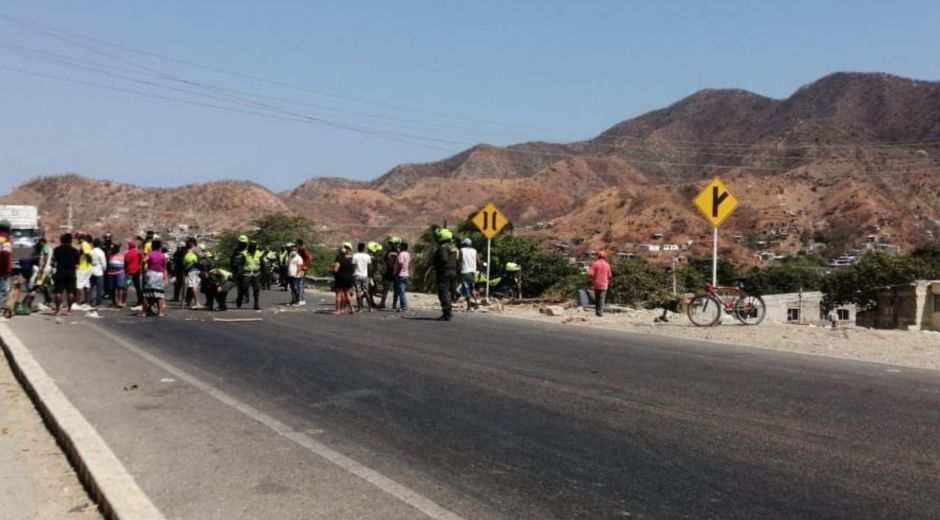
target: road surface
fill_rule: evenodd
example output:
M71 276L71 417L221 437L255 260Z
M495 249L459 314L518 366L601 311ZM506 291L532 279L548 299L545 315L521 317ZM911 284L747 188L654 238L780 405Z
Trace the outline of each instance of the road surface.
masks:
M410 316L387 312L334 317L315 305L275 314L270 303L286 299L277 292L265 294L266 311L232 311L224 317L263 318L253 323L213 323L205 311L174 311L168 319L140 319L116 312L102 313L103 319L71 318L58 325L48 316L13 321L11 327L94 426L167 518L800 518L940 518L940 383L935 372L518 320L496 316L460 314L450 323L435 322L431 311Z

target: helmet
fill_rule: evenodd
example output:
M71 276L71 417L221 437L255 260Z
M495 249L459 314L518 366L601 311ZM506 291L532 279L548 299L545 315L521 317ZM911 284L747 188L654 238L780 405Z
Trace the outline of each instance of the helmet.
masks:
M212 259L214 256L212 252L207 250L204 250L203 252L206 258Z
M388 243L391 244L396 245L401 243L402 239L398 236L390 236L388 239Z
M507 262L505 269L508 272L515 272L520 270L520 266L517 263L513 262Z
M238 242L243 243L248 243L249 241L248 236L243 234L238 237Z
M376 253L382 251L383 247L379 243L372 241L370 241L367 245L367 250L373 253Z
M472 243L471 239L467 238L465 238L461 241L461 245L466 246L471 246L472 244Z
M342 247L352 251L353 247L351 243L352 242L343 242L342 245Z
M296 247L294 246L296 245L292 242L288 242L285 247L290 248Z
M453 239L453 233L449 229L445 228L439 228L436 232L437 239L441 242L445 242Z

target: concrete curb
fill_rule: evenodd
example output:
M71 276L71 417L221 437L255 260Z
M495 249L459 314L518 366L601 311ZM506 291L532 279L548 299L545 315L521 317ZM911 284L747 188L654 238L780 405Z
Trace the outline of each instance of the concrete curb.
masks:
M16 378L20 383L41 415L46 425L62 448L81 481L105 517L114 520L166 520L149 499L94 429L68 400L7 325L0 322L0 343Z

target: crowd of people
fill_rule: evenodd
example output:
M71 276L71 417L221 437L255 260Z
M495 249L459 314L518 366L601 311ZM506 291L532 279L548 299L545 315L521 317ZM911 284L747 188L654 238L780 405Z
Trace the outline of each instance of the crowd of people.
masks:
M312 259L311 253L299 239L275 249L263 249L246 235L241 235L226 265L219 261L210 249L193 238L180 242L172 254L156 232L149 231L143 236L120 243L109 232L97 238L82 232L61 234L55 247L44 239L39 240L31 256L19 261L25 287L24 305L58 315L68 315L75 310L90 311L107 304L119 309L127 307L141 316L166 317L169 301L191 309L227 310L229 293L235 289L235 306L251 305L254 310L261 310L260 291L278 286L290 293L289 306L306 306L305 283ZM407 243L397 236L389 236L384 243L373 242L342 243L331 266L335 299L334 314L346 314L390 308L399 312L409 311L408 289L412 268L412 257ZM477 273L481 258L469 239L456 243L452 232L444 227L436 231L437 246L433 253L433 266L442 314L440 320L452 320L454 301L464 297L468 311L477 305ZM33 302L37 295L43 296L43 302ZM0 254L4 252L0 228ZM5 258L0 256L0 269Z
M370 312L384 308L390 303L391 309L400 312L409 311L407 287L411 279L412 259L408 244L397 236L389 236L384 245L376 242L359 242L354 250L351 242L345 242L340 246L332 265L335 302L334 314L350 314L366 310ZM470 239L465 238L457 247L452 231L441 227L434 233L438 244L434 251L432 266L436 277L437 295L443 312L438 320L449 321L453 316L453 303L460 297L464 298L468 311L478 305L478 295L476 291L477 275L480 258Z

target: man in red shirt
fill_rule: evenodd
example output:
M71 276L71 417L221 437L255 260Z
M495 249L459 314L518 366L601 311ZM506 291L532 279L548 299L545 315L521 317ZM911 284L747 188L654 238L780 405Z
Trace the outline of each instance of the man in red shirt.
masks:
M606 251L600 250L597 254L597 259L590 266L588 273L592 280L592 284L595 294L596 316L603 317L604 304L608 287L609 281L612 275L611 267L606 260Z
M143 301L142 296L142 285L141 272L142 254L137 248L137 242L131 239L127 244L128 248L127 252L124 256L125 270L125 274L129 279L130 285L133 285L136 295L137 303L135 307L140 307L142 310Z

